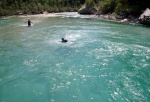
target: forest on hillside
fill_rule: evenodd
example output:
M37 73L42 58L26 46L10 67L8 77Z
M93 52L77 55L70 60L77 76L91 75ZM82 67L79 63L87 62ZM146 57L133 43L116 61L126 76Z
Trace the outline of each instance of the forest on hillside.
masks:
M142 13L146 8L150 8L150 0L137 0L139 1L131 0L1 0L0 3L0 16L14 15L21 14L36 14L41 13L45 11L50 12L65 12L78 11L78 10L85 2L92 3L94 2L94 5L97 6L102 14L115 13L117 14L122 13L130 14L134 15L138 15Z

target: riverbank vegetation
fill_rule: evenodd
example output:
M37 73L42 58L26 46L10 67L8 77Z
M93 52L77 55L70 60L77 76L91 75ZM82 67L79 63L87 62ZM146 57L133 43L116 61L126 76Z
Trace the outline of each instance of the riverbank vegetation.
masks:
M123 14L129 16L127 15L139 16L145 9L150 7L150 0L134 1L136 0L100 0L99 5L99 9L100 9L102 13L106 14L107 13L113 13L113 12L117 14Z
M80 5L81 5L86 1L84 0L1 0L0 3L0 16L10 15L19 14L36 14L41 13L45 11L50 12L58 12L73 11L77 11L79 9Z
M36 14L41 13L45 11L50 12L63 12L78 11L78 10L84 3L90 5L95 5L98 7L101 14L105 14L114 13L119 14L130 15L131 14L135 16L139 16L145 9L149 7L150 9L150 0L134 1L136 0L1 0L0 3L0 16L14 15L21 14Z

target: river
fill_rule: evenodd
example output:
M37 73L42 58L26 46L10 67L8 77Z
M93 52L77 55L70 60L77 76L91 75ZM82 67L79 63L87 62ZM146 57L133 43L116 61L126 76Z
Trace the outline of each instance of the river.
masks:
M28 16L20 17L8 17L0 19L0 102L150 102L150 28L142 26L112 22L89 18L72 13L62 13L55 17ZM30 18L33 23L33 27L28 27L25 22ZM62 43L61 38L67 39L68 43Z

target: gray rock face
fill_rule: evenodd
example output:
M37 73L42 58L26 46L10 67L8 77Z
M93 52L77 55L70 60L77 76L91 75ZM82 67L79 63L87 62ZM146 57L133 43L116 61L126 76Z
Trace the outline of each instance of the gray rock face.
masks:
M79 14L95 14L98 10L98 8L96 7L83 5L78 11Z
M139 19L140 23L146 25L150 25L150 9L148 8L140 15Z

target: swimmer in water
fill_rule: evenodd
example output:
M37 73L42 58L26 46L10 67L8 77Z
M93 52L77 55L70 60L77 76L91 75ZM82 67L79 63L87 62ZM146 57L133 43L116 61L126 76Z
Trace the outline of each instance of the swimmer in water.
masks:
M63 37L61 42L65 43L69 41L65 39Z
M29 18L27 22L28 23L28 27L31 27L32 22L31 21Z

